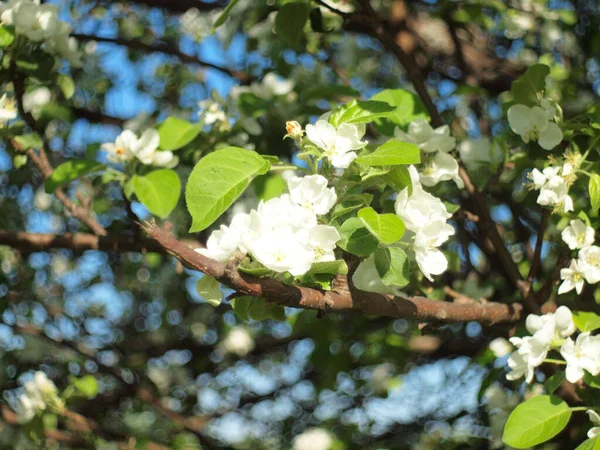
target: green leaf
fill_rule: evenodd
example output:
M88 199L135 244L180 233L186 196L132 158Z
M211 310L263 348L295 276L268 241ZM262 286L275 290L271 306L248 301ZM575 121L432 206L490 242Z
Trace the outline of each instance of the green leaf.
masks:
M372 153L357 158L356 162L361 165L370 166L384 166L401 165L416 164L420 162L420 149L414 144L403 142L398 139L391 139L379 147Z
M174 117L170 117L158 126L158 130L160 138L160 148L164 150L175 150L180 149L194 140L202 130L202 124L193 124L187 121Z
M379 118L388 117L396 111L396 107L384 102L370 100L364 101L353 100L342 107L337 114L332 114L330 117L330 123L337 127L340 123L352 123L350 124L367 123Z
M387 248L380 248L375 251L374 260L376 269L382 281L386 285L392 285L403 286L409 284L408 262L406 254L402 249L394 247Z
M70 377L70 381L77 391L84 395L86 398L91 399L95 397L98 393L98 383L95 377L91 375L87 375L80 378Z
M235 147L228 147L209 154L198 162L190 175L186 189L186 203L193 220L190 232L195 232L203 230L213 223L243 192L255 176L264 174L269 170L270 164L256 152Z
M600 175L596 174L593 174L590 176L588 189L589 189L590 200L592 211L597 212L600 207Z
M213 307L216 307L221 304L223 295L220 289L221 283L213 278L205 274L198 281L196 285L196 290L199 296Z
M218 17L213 26L213 32L226 21L231 12L231 11L239 1L240 0L230 0L228 4L219 17Z
M402 127L419 118L427 118L429 117L426 109L418 96L411 92L401 89L387 89L378 93L370 98L373 100L385 102L392 106L396 107L395 111L386 118L379 118L374 121L376 128L382 133L389 136L393 136L395 127Z
M513 447L520 449L532 447L547 441L555 436L563 430L567 424L572 414L566 402L554 396L543 395L532 398L521 404L511 413L505 426L502 439L504 443Z
M231 303L232 307L237 316L242 320L246 321L251 320L262 321L270 318L277 321L281 321L285 320L285 311L283 307L274 303L269 302L265 299L261 297L242 296L231 299Z
M550 69L547 65L541 64L535 64L527 69L527 71L517 80L512 83L511 90L514 101L531 107L539 104L538 94L545 90L545 78L550 73Z
M587 372L584 372L584 376L583 379L584 383L591 387L595 389L600 389L600 375L598 375L594 376Z
M546 393L550 395L556 391L561 385L565 379L565 371L559 371L547 379L544 385Z
M63 74L58 74L56 82L63 94L66 99L70 99L74 95L75 89L75 85L73 80L70 76Z
M403 221L396 214L378 214L373 208L369 207L361 209L358 213L358 216L362 221L370 232L381 242L384 244L391 244L397 241L403 236L405 229Z
M279 196L285 191L287 186L285 180L278 174L270 174L258 177L252 182L258 201L262 200L266 201Z
M600 450L600 438L596 437L596 438L586 440L578 446L575 450Z
M299 47L304 35L304 27L309 16L310 10L310 5L303 2L287 3L281 7L275 19L274 32L286 43L295 48Z
M354 255L361 256L367 256L374 252L378 246L378 240L372 235L359 218L354 217L345 221L342 225L339 230L341 238L338 244L339 247Z
M593 331L600 328L600 316L592 312L578 311L573 311L573 321L577 328L582 332L588 332Z
M166 218L177 205L181 191L181 185L179 177L175 171L167 169L160 169L151 172L144 176L134 175L133 182L134 193L140 202L153 214L161 218Z
M0 48L6 48L10 46L14 40L15 36L14 27L10 26L0 26Z
M50 79L55 62L55 60L53 56L41 50L35 50L31 52L25 52L17 56L15 63L19 70L25 72L34 77L42 81L46 81Z
M97 162L97 161L81 159L69 160L56 167L49 178L45 181L44 188L47 193L53 193L60 187L65 185L83 176L93 172L104 170L106 166Z
M409 191L409 195L412 195L413 184L408 169L408 167L400 165L394 167L386 174L384 176L385 181L394 189L399 191L404 189L408 187Z
M331 217L332 221L362 207L370 204L372 200L372 194L363 194L361 195L351 195L347 196L343 199L341 203L337 204L334 208Z
M333 260L335 261L319 262L313 263L309 272L309 273L314 274L319 274L346 275L348 272L348 268L346 262L343 260Z
M13 160L13 164L16 170L22 167L27 163L28 159L27 155L19 154L14 156Z
M31 148L39 148L43 146L43 142L41 138L36 134L25 134L27 135L16 136L14 139L21 148L23 150L27 150Z

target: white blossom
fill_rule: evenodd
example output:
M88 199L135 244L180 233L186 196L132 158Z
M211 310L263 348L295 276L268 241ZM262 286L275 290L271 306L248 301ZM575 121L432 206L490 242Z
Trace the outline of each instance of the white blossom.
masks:
M162 150L158 150L160 139L158 131L154 129L147 129L142 134L139 139L136 140L131 150L137 158L139 160L146 165L153 165L158 167L173 168L178 164L179 158L174 155L172 151Z
M437 247L443 244L455 232L454 228L443 220L438 220L429 223L415 234L414 243L415 259L422 273L431 281L433 281L432 275L438 275L442 273L447 269L448 263L447 259L443 253Z
M309 231L309 246L314 250L313 262L320 262L335 261L335 256L333 250L335 249L337 242L340 238L338 231L334 227L326 225L317 225Z
M448 152L454 149L456 145L456 141L454 137L450 136L450 131L447 125L442 126L434 129L429 125L425 119L417 119L409 124L408 133L404 133L401 129L396 128L394 133L395 137L405 142L412 143L418 146L423 152Z
M587 435L589 439L593 439L599 436L600 436L600 415L595 411L590 409L585 412L588 414L590 420L595 426L590 429L587 434Z
M217 122L227 122L227 118L220 104L212 100L209 99L198 102L198 106L201 108L198 114L200 119L207 125L211 125Z
M246 329L241 327L234 327L227 335L221 344L222 348L228 353L233 353L241 357L245 356L254 349L255 345L254 339L252 337Z
M263 78L262 82L254 82L249 86L236 86L231 89L230 96L236 101L243 93L251 93L263 99L271 99L276 96L281 96L289 94L293 90L294 86L293 80L288 80L282 79L273 72L268 72Z
M137 140L137 136L131 130L124 130L116 139L114 143L105 143L101 145L101 149L107 152L107 158L110 162L119 163L133 159L134 157L133 149Z
M364 130L355 125L347 123L342 123L337 129L325 120L319 119L314 126L310 124L306 126L306 134L309 140L314 143L317 147L324 151L325 155L329 160L332 166L339 169L346 169L358 155L354 152L365 146L366 142L361 140L364 134Z
M409 195L409 188L403 189L398 195L395 202L395 212L404 222L406 228L416 233L430 223L441 220L445 221L451 217L442 201L438 198L423 190L419 181L419 176L414 166L410 166L409 169L413 185L412 194Z
M592 227L586 226L584 222L579 219L570 220L570 224L562 231L561 236L563 240L569 247L572 250L584 248L592 245L594 241L595 231Z
M19 381L23 388L23 392L11 402L17 414L17 419L19 423L25 423L30 421L35 417L38 412L46 410L49 407L54 410L61 410L64 405L63 401L58 397L58 391L56 385L48 378L44 372L37 371L33 373L28 373L22 376Z
M250 214L238 214L232 220L229 226L221 225L220 229L212 232L207 241L206 248L197 248L195 251L207 257L220 262L225 262L229 260L242 245L242 238L249 233L251 218Z
M221 10L213 11L206 13L202 13L196 8L190 8L181 16L179 20L182 32L190 36L196 40L199 41L211 34L214 22L219 14L221 14Z
M61 31L47 40L46 43L47 48L50 52L66 59L73 68L78 68L83 66L81 59L82 53L79 49L79 45L77 39L68 35L71 31L71 27L63 21L61 24Z
M491 341L489 345L490 350L491 350L496 358L500 358L505 356L512 352L512 346L508 340L502 337L498 337Z
M12 18L15 28L16 34L23 34L32 41L38 42L49 38L57 34L61 31L61 22L58 17L58 10L56 6L51 4L44 4L40 5L30 2L21 2L15 6Z
M563 294L569 292L574 289L576 290L577 294L580 294L583 289L584 285L584 281L585 277L579 266L578 260L571 260L571 264L568 268L564 268L560 270L560 277L563 281L558 290L558 295Z
M515 133L520 135L523 141L527 143L532 140L537 142L544 150L550 150L557 146L562 140L563 134L559 126L555 123L549 120L547 112L539 106L530 107L520 104L512 106L508 111L508 119L510 127Z
M574 383L580 380L584 376L584 369L594 376L600 374L600 337L596 336L591 336L589 332L584 332L579 335L574 343L569 337L562 346L560 352L567 364L566 371L566 378L569 382Z
M6 93L0 97L0 123L9 121L17 117L17 113L16 104L14 100L8 98Z
M38 116L44 106L50 102L51 98L51 92L48 87L39 87L27 92L23 96L23 108L26 112L30 112L33 116Z
M555 166L551 166L544 169L540 172L538 169L534 169L528 176L532 181L532 187L540 190L537 200L539 205L553 206L559 211L565 213L574 210L573 199L568 194L569 184L572 178L572 165L567 163L561 167Z
M578 265L587 283L592 284L598 283L600 280L600 247L596 246L589 246L580 250L578 256Z
M554 339L563 339L570 336L576 331L576 327L573 321L571 310L565 306L559 306L555 312L542 315L529 314L526 319L526 328L529 333L533 335L537 335L538 340L546 340L548 344Z
M503 20L505 28L504 34L509 39L517 39L523 37L527 31L529 31L533 29L535 25L535 20L530 14L524 13L520 13L511 9L509 12L503 15Z
M321 428L312 428L296 436L293 441L292 450L330 450L333 444L333 440L329 432Z
M334 188L327 188L328 182L326 178L320 175L312 175L303 177L294 177L287 181L291 199L297 204L306 209L318 215L323 215L328 213L335 203L337 198Z
M453 180L459 188L463 188L464 184L458 173L459 169L458 163L455 158L449 154L440 152L436 154L434 158L426 161L422 170L420 173L420 180L422 184L429 187L437 185L441 181Z

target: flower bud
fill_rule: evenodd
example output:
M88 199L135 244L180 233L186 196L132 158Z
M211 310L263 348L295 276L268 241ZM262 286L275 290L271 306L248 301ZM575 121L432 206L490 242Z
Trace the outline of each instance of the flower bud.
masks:
M288 134L289 135L294 138L297 138L302 136L304 132L300 124L296 121L287 121L286 124L286 130Z

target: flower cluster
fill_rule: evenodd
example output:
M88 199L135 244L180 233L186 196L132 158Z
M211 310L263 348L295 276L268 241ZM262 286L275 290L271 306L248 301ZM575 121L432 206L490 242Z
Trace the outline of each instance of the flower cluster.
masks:
M16 118L17 116L16 102L12 99L8 98L6 93L0 97L0 125Z
M414 166L410 166L409 170L412 182L412 194L408 187L402 190L398 195L395 202L395 212L404 222L406 228L414 233L413 247L416 261L420 269L429 280L433 282L432 275L442 274L447 268L448 262L444 254L438 247L448 240L450 236L454 234L454 228L446 222L451 216L442 201L424 190L421 185L418 174Z
M325 156L333 167L337 169L347 169L357 156L356 151L364 147L368 143L365 141L361 141L366 131L366 127L362 123L357 125L346 123L340 124L337 128L328 122L329 112L318 119L314 126L310 124L306 126L306 134L309 140L324 152Z
M559 212L565 213L574 210L573 200L568 194L569 187L574 180L574 169L572 164L568 162L561 166L551 166L546 168L541 171L535 169L530 173L529 177L532 181L532 188L540 190L537 200L538 204L546 206L553 206Z
M123 163L136 158L145 165L152 165L160 167L171 168L175 167L179 163L179 158L170 151L162 150L158 150L159 143L160 139L158 131L151 129L146 129L139 138L130 130L123 131L116 139L115 143L106 143L102 144L101 148L108 153L107 157L110 162L117 163Z
M226 123L227 121L227 117L220 104L210 99L199 101L198 105L200 108L198 115L200 120L207 125L212 125L219 122Z
M318 216L328 213L338 198L333 188L327 188L327 179L319 175L313 175L300 178L295 176L288 181L289 194L285 194L259 204L258 208L247 214L238 214L232 220L229 226L222 225L220 229L213 232L208 240L206 249L195 249L199 253L224 263L237 252L250 253L254 259L269 269L279 273L288 272L295 276L303 275L310 269L313 263L331 261L335 259L333 251L340 236L334 227L318 224Z
M199 42L203 39L211 34L213 27L213 25L218 17L223 11L219 10L211 11L207 13L203 13L196 8L190 8L179 19L181 31Z
M23 392L12 400L12 408L16 411L18 422L22 424L30 421L36 416L38 412L46 410L48 407L54 410L61 410L64 405L62 401L59 397L56 385L48 378L44 372L38 371L37 372L21 377L20 382L23 387Z
M418 119L410 123L407 134L398 128L395 129L395 137L405 142L415 144L424 153L423 168L419 175L422 184L429 187L437 185L440 181L454 180L460 189L464 186L462 181L458 174L459 166L455 158L449 154L456 146L456 139L450 135L449 127L446 125L433 129L425 119Z
M567 293L574 289L580 294L584 286L584 282L594 284L600 282L600 247L593 245L594 241L595 232L593 228L585 225L579 218L571 221L569 226L564 229L561 235L564 242L568 245L571 250L579 250L577 259L573 259L568 268L561 269L560 276L563 281L558 291L559 294Z
M515 380L524 376L528 384L533 379L534 369L543 363L551 349L558 348L566 363L566 379L573 384L581 379L586 371L595 376L600 373L600 336L593 336L588 332L582 332L574 342L570 337L576 331L571 312L566 306L561 306L553 313L540 316L532 314L526 318L526 329L532 336L514 337L509 340L518 348L508 359L508 364L511 370L507 375L508 380Z
M333 440L330 433L321 428L313 428L305 431L294 438L293 443L292 450L330 450L333 444Z
M47 52L64 58L74 67L82 67L76 39L70 37L71 25L59 19L59 12L56 5L46 3L41 5L39 1L27 0L11 0L7 3L0 4L0 17L2 24L14 26L17 35L22 35L33 42L45 42Z
M563 134L558 124L554 122L556 119L556 107L554 103L544 98L541 103L542 106L536 106L530 107L521 104L517 104L510 107L507 115L510 127L516 134L519 134L524 142L537 141L540 146L546 150L551 150L562 142Z

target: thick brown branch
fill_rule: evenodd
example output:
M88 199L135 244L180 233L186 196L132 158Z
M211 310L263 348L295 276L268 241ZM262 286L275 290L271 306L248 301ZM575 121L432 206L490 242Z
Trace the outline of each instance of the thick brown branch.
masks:
M189 246L173 237L169 230L159 227L155 224L145 224L146 231L171 254L189 267L202 272L218 280L236 291L247 295L264 297L273 302L284 306L322 311L355 311L366 315L385 316L418 320L422 322L432 321L451 322L477 321L488 325L500 323L510 323L518 321L522 315L520 305L508 305L496 303L473 303L463 304L438 301L416 296L402 298L360 291L347 283L336 291L324 291L303 287L291 286L274 279L253 277L241 274L234 268L210 259L196 252Z
M136 238L129 236L99 236L87 233L66 233L62 235L50 234L44 234L21 232L13 232L0 230L0 245L6 245L24 251L29 252L42 251L57 248L67 248L79 252L87 250L95 250L125 252L154 252L165 253L165 249L152 239L140 238Z
M208 62L200 60L198 57L183 52L174 46L163 42L159 42L152 44L148 44L138 40L131 40L123 38L111 38L75 33L71 35L78 39L82 40L102 42L125 46L129 48L151 52L158 52L174 56L186 63L197 64L205 68L213 69L225 74L237 80L242 83L246 83L252 79L246 72L224 67Z

